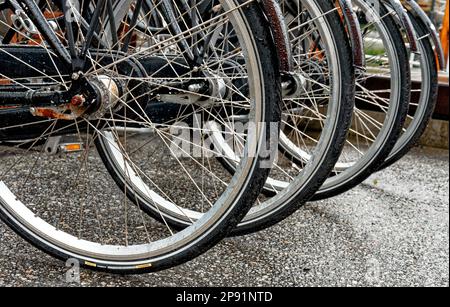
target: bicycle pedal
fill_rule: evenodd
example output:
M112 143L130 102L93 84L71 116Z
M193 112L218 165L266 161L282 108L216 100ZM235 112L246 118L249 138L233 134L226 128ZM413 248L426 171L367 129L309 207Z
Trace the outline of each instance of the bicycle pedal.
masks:
M84 146L82 143L78 142L76 143L68 143L60 144L59 149L61 152L68 153L72 153L79 152L83 150Z
M55 155L59 153L73 153L82 151L84 148L84 144L81 142L73 140L75 137L65 136L58 136L54 137L50 137L47 141L45 145L45 152L50 155Z

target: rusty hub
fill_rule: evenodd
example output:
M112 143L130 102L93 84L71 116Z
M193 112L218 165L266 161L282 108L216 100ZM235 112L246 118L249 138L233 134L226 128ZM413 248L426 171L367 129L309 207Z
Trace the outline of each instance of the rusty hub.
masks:
M30 111L34 116L56 119L67 120L73 120L82 117L89 119L96 119L104 116L108 112L115 109L119 99L121 91L119 86L120 82L115 81L113 78L107 75L101 75L93 78L89 78L88 83L89 87L95 92L94 96L85 93L78 93L68 100L69 102L61 105L49 107L39 107L31 108ZM81 88L78 92L84 92Z

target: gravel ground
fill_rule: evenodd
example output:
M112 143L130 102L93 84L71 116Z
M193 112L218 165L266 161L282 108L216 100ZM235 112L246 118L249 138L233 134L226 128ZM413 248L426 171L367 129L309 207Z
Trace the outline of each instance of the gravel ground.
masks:
M361 186L339 197L307 205L290 218L279 225L254 235L226 240L206 254L187 264L160 273L137 276L115 276L82 270L80 279L83 286L364 286L449 286L449 151L429 149L417 149L398 164L372 177ZM67 286L64 264L54 260L26 243L0 222L0 286Z

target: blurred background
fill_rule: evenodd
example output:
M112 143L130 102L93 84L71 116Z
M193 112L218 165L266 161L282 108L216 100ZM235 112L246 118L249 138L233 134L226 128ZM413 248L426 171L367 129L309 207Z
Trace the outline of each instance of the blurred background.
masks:
M439 97L434 116L434 119L431 123L429 128L426 132L422 139L421 145L429 146L447 149L449 148L449 64L449 4L448 0L416 0L435 24L437 29L440 33L441 41L447 61L446 71L440 73L440 86Z

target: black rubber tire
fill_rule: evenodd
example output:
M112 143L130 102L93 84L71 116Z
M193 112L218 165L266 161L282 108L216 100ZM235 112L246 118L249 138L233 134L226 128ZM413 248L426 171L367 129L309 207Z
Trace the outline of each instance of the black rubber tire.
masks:
M342 86L340 101L341 103L334 128L334 132L329 142L331 145L322 160L323 162L317 167L316 171L309 182L303 186L294 199L279 207L276 212L272 212L267 217L247 225L239 225L232 233L233 236L238 236L250 234L270 227L282 221L294 213L314 196L333 169L344 147L345 143L352 120L355 97L355 68L353 64L353 54L344 24L342 23L338 12L334 11L334 4L330 1L324 1L318 0L316 2L323 12L332 12L327 14L325 19L333 30L332 34L335 40L340 63Z
M269 227L281 221L293 213L310 199L316 192L328 177L341 153L345 143L352 118L354 104L355 90L355 69L353 63L353 53L343 24L338 13L331 2L318 0L316 2L319 8L324 12L331 12L324 16L330 26L331 32L336 43L336 52L340 62L340 80L342 80L340 92L340 105L333 121L330 125L331 132L326 142L326 152L320 157L322 163L317 163L316 167L309 181L296 193L296 197L260 219L247 225L240 225L232 231L232 236L249 234ZM165 221L173 227L177 229L185 228L186 224L167 217ZM148 210L147 206L141 206L141 208L146 208L146 212L161 222L161 218L159 213L152 210ZM230 164L219 158L219 160L222 164L230 173L234 173L234 168Z
M122 274L138 274L158 271L176 266L189 261L207 251L230 233L246 214L262 190L270 170L260 166L263 161L260 157L255 164L254 173L241 198L224 214L222 219L214 225L200 238L196 241L194 246L161 259L157 259L148 267L137 267L129 270L114 268L88 265L84 260L54 249L51 245L38 240L23 227L16 219L12 220L0 207L0 218L14 231L34 246L48 254L63 261L70 259L78 260L81 266L94 270ZM270 31L268 22L258 5L254 1L243 10L247 22L252 31L259 56L264 84L269 86L264 86L265 96L265 105L264 110L265 122L279 122L281 118L280 106L281 98L281 83L276 50ZM270 126L268 123L266 137L266 144L270 144ZM111 174L119 185L122 184L113 171ZM107 168L111 173L111 167Z
M363 169L350 179L331 188L323 190L323 186L312 198L312 202L333 197L346 192L357 186L379 169L391 152L400 136L408 113L411 90L411 74L409 64L408 53L398 25L392 16L388 15L388 11L384 4L380 3L381 16L386 16L381 20L389 31L390 39L393 44L400 67L400 102L396 107L395 114L390 120L390 132L385 139L382 145L372 159L370 163L366 164Z
M431 41L427 38L423 38L418 42L424 52L423 56L427 62L429 67L430 87L427 93L424 94L428 96L427 97L423 112L420 116L420 122L414 129L414 131L408 131L409 135L407 141L398 148L394 148L394 150L379 169L380 171L390 166L398 161L406 155L413 147L417 145L431 120L437 103L439 86L438 79L438 66L437 62ZM420 19L416 18L411 14L409 14L415 31L416 31L417 37L424 37L429 34L429 30L425 24Z

